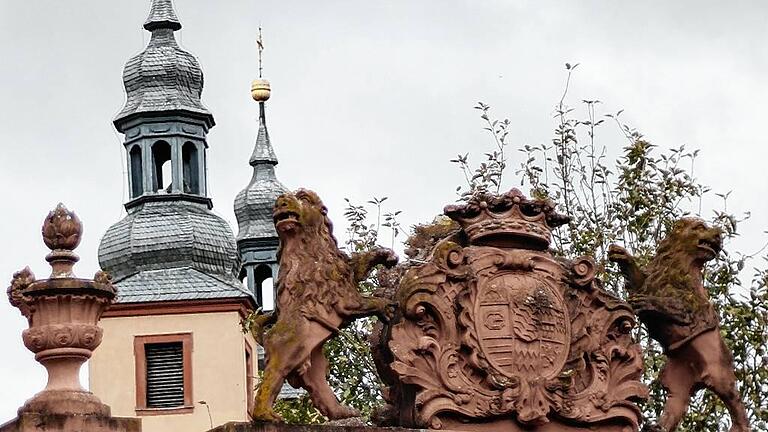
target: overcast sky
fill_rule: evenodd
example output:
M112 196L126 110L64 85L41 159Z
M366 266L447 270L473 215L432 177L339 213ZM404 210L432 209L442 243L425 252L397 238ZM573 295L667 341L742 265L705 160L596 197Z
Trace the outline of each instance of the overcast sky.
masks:
M463 179L448 159L461 152L481 153L492 146L473 107L480 100L493 106L495 115L511 118L513 145L548 143L553 133L553 108L563 88L565 62L579 62L569 102L580 110L580 99L601 99L604 113L625 109L624 118L660 147L688 146L702 150L696 171L700 180L721 192L733 191L728 209L737 213L751 210L753 218L742 226L742 238L727 247L750 254L762 246L768 222L768 141L764 130L768 107L768 5L763 1L456 1L234 1L176 0L176 9L184 28L176 34L183 47L198 57L205 73L203 100L218 122L208 136L208 183L215 210L237 230L231 202L251 177L248 161L256 133L257 104L249 98L249 84L257 75L255 40L259 23L264 27L264 73L274 88L267 110L269 130L280 162L277 175L291 190L301 186L315 189L327 204L340 232L344 197L363 202L372 196L389 196L390 209L403 210L403 226L429 220L455 198L454 189ZM44 216L60 201L76 211L86 225L76 272L84 278L96 272L98 242L108 226L123 217L126 192L123 140L110 123L125 101L121 73L125 61L145 47L149 34L141 28L148 12L149 0L0 1L0 178L3 215L0 224L0 280L9 281L13 272L29 264L39 279L49 274L39 230ZM44 371L22 345L20 335L27 322L4 300L0 300L0 422L11 418L22 402L44 387ZM614 155L625 142L607 128L601 136ZM705 212L717 203L714 197L704 203ZM510 171L506 186L518 183Z

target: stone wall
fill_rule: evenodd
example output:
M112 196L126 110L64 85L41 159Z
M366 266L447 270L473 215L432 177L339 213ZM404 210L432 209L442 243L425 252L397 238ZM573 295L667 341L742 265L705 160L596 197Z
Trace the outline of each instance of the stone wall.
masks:
M426 430L420 429L389 428L358 426L304 425L293 425L266 423L252 423L230 422L212 429L208 432L427 432ZM1 430L0 432L6 432Z

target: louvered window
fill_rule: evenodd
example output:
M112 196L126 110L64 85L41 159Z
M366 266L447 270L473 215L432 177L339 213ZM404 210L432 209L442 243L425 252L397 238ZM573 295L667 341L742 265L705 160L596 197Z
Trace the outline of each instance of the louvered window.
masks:
M136 364L136 414L141 415L155 415L159 412L166 414L180 414L193 412L192 379L192 333L178 333L174 334L144 335L134 337L134 352Z
M145 345L146 365L146 408L170 408L184 406L184 375L183 346L182 342L172 342L170 343L153 343Z

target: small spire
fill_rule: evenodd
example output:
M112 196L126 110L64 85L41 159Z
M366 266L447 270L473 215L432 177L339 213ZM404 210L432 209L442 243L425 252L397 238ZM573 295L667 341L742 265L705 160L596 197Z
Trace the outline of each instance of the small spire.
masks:
M249 162L252 167L261 164L267 164L276 165L278 162L271 143L266 125L265 112L265 106L264 102L260 102L259 128L255 146Z
M260 108L259 121L259 129L255 146L251 157L249 161L250 165L255 166L259 164L267 164L276 165L278 162L270 141L266 125L265 112L265 102L270 98L271 92L271 87L269 81L262 78L262 52L264 48L261 25L259 28L259 34L256 42L258 50L259 72L259 78L253 81L251 87L251 94L253 99L259 103Z
M151 31L161 28L168 28L176 31L182 28L180 21L178 19L174 10L172 0L152 0L151 8L149 16L143 26L146 30Z

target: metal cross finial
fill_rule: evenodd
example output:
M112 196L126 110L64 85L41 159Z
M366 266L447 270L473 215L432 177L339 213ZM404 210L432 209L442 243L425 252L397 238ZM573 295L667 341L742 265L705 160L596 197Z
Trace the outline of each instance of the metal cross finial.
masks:
M264 48L262 36L262 29L260 25L259 27L259 32L257 41L256 41L258 49L258 53L259 57L258 56L259 66L259 78L262 78L262 52Z

